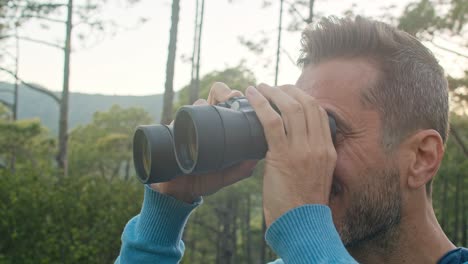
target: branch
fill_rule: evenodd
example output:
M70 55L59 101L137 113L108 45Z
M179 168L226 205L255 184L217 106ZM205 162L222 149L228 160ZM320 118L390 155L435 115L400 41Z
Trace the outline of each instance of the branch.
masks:
M31 18L43 20L50 22L59 23L65 24L67 22L59 19L50 18L42 16L34 15L29 15L21 18Z
M18 39L28 41L35 43L36 43L60 49L64 49L63 47L57 44L52 43L45 41L22 36L18 36ZM0 36L0 40L13 37L17 37L14 35L2 35L4 36Z
M13 108L13 104L9 103L10 102L5 101L2 99L0 99L0 103L11 109Z
M13 95L14 91L13 90L7 89L0 89L0 94L1 92L12 93Z
M295 4L288 2L290 1L283 1L286 3L289 5L290 5L291 9L299 16L302 21L308 23L308 19L304 18L302 15L297 9L294 5Z
M0 48L0 51L5 54L2 55L8 55L10 58L15 59L16 59L16 55L15 55L10 52L5 48Z
M433 42L431 42L431 44L438 48L454 54L465 58L468 58L468 55L464 54L458 52L447 48L437 44Z
M2 67L0 67L0 70L5 72L12 76L22 84L25 86L26 86L31 89L35 90L46 95L47 95L53 99L59 104L61 103L61 99L55 94L52 92L48 90L29 83L25 82L16 75L16 74L9 70Z
M69 5L65 3L61 4L58 4L46 3L44 4L32 4L34 5L28 4L24 5L22 4L17 4L13 5L17 8L21 8L24 9L33 7L37 8L41 8L46 7L53 9L54 8L62 7L66 7Z
M456 128L452 125L454 124L450 124L450 132L451 134L454 138L457 144L460 148L466 157L468 157L468 149L464 143L462 139L458 133Z
M286 54L288 58L291 62L293 64L296 66L297 66L296 62L294 60L287 50L283 48L281 48L281 51L285 54Z
M29 41L35 43L42 44L47 46L56 48L64 50L63 49L65 48L61 46L56 44L45 41L34 39L28 37L24 37L20 36L19 39Z

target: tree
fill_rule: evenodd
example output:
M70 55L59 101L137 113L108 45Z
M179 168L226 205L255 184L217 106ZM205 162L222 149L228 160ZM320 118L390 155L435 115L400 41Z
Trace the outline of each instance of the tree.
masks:
M284 0L280 0L279 22L278 31L277 49L276 56L275 78L275 80L274 85L277 86L278 84L279 65L280 59L281 42L282 24L283 10L283 6Z
M207 98L212 84L218 81L223 82L233 89L239 90L243 92L247 87L255 84L256 80L253 72L246 68L243 64L239 64L238 66L227 68L221 71L214 71L207 74L200 80L200 87L201 87L199 95L200 98ZM190 104L190 83L181 89L179 93L179 99L178 103L174 107L173 111L177 110L180 106Z
M72 131L70 138L70 169L76 174L91 175L112 181L118 178L129 180L130 176L134 175L132 155L132 142L134 129L139 125L144 124L150 124L152 120L151 116L141 108L130 108L124 109L117 105L113 105L107 112L96 112L91 123L85 126L79 126Z
M46 129L42 126L38 120L0 120L0 132L2 133L2 137L0 137L0 160L4 161L3 165L13 171L15 170L16 159L23 164L28 164L33 168L38 169L43 166L44 162L49 163L48 161L41 158L40 155L49 155L55 146L54 142L48 138Z
M10 109L8 109L6 105L5 107L4 105L0 103L0 120L5 121L10 119L11 113Z
M69 0L65 3L52 1L48 2L24 0L8 0L9 2L4 6L0 6L0 10L6 10L13 15L6 16L15 18L15 28L30 20L37 20L46 23L62 24L65 29L65 35L63 45L58 44L38 39L16 35L17 39L33 42L60 49L64 55L63 82L62 97L56 101L60 104L58 146L58 150L56 158L58 166L63 170L62 175L67 176L68 172L67 154L68 150L68 120L69 98L70 63L72 48L72 34L74 29L78 26L86 26L103 32L105 22L101 20L96 16L106 1L101 0L86 1L84 5L74 3L73 0ZM66 19L60 19L60 11L66 7ZM0 35L0 40L7 39L12 36L10 34ZM3 20L3 28L11 28L11 23L5 23ZM139 0L127 0L131 3L135 3ZM13 74L16 80L20 80L17 74ZM80 19L74 20L75 15ZM53 93L43 92L48 95ZM58 97L54 96L54 99Z
M451 73L447 73L451 98L453 103L450 127L450 135L447 145L443 163L434 184L434 200L435 210L443 228L454 243L464 245L468 244L468 214L465 191L468 150L466 143L468 139L466 132L467 127L466 112L468 101L466 90L468 86L468 68L464 67L464 74L458 77L453 77ZM464 41L468 35L468 2L459 0L452 0L444 2L427 0L420 0L408 5L401 16L397 19L398 27L413 35L430 46L434 52L448 53L468 63L467 43ZM441 43L451 41L452 47L447 47Z
M281 46L281 38L285 29L290 32L297 32L303 30L305 26L313 21L314 17L314 8L315 0L296 0L292 1L282 0L279 3L279 24L276 31L277 32L276 51L276 59L274 76L274 84L278 86L278 79L281 55L286 55L289 60L292 64L296 64L295 60L286 49ZM239 42L247 48L251 52L255 54L258 59L267 49L268 44L271 42L271 35L263 31L255 35L255 39L248 39L242 36L238 37ZM284 4L286 4L288 8L287 9L289 21L286 27L283 26L283 20ZM269 8L271 5L271 1L263 1L263 8ZM299 10L303 9L308 9L309 13L308 16L304 16ZM266 68L270 66L271 62L267 59L263 66ZM271 54L265 57L272 57Z
M67 15L65 31L64 55L63 80L63 85L61 101L60 107L59 124L59 146L58 153L56 158L58 165L63 171L63 175L66 176L68 175L68 165L67 161L68 141L68 125L69 91L70 69L71 39L73 24L73 0L68 0L67 9Z
M202 1L200 11L198 5L198 0L197 0L196 7L195 24L194 39L194 43L192 57L191 62L192 60L192 67L190 89L190 104L194 103L199 97L200 83L200 66L201 50L202 30L203 26L204 10L205 0L200 0Z
M176 50L177 40L177 35L179 18L180 4L180 0L173 0L172 5L171 26L170 33L170 37L168 51L168 55L166 67L166 76L164 97L163 106L163 110L161 120L161 124L169 124L172 120L172 113L174 92L173 85L174 74L175 66Z
M398 27L426 42L436 51L440 51L448 53L458 57L463 61L468 62L468 44L464 41L468 33L468 2L459 0L452 0L448 2L442 2L426 0L419 0L421 1L409 4L402 15L398 20ZM468 98L464 91L468 83L468 68L464 67L464 75L457 78L448 73L449 85L454 101L460 107L465 108L468 102ZM438 43L442 41L449 41L457 48L450 48ZM464 50L467 52L461 52L458 50Z
M468 178L466 173L468 170L468 161L463 153L461 148L457 146L457 143L454 137L450 137L447 143L443 163L434 181L433 194L434 208L442 227L454 244L463 245L468 245L468 207L465 201L468 200L468 195L465 190L468 183ZM454 113L451 118L453 124L459 128L460 133L459 135L462 140L468 140L468 119L464 116L456 116Z
M18 76L19 66L19 45L20 37L18 33L18 28L20 27L28 21L36 17L45 17L55 12L59 8L60 4L48 3L36 3L28 1L16 0L5 0L0 3L0 40L4 42L10 38L14 38L15 53L7 52L7 48L3 48L5 54L9 55L14 61L14 70L10 71L2 67L0 70L5 71L13 77L14 77L14 85L12 109L13 115L13 119L17 120L18 104L18 93L19 85L21 81ZM0 59L5 60L5 57L0 57Z

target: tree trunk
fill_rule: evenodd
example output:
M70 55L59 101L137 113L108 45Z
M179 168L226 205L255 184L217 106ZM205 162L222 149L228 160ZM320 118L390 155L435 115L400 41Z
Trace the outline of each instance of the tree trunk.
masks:
M282 22L283 6L284 0L281 0L280 3L280 11L279 18L278 35L277 45L276 60L275 77L275 81L274 85L277 86L278 84L279 65L280 61L280 57L281 41L282 26Z
M467 206L467 200L465 197L466 195L464 187L465 187L465 180L463 180L467 177L461 177L463 178L461 184L461 197L462 204L460 210L461 208L462 220L462 229L461 240L461 244L465 246L465 247L468 246L468 224L467 213L468 215Z
M19 80L15 77L14 84L14 99L12 108L13 114L13 121L16 121L18 118L18 102L19 84ZM14 75L18 77L19 67L19 44L18 31L16 26L15 29L15 44L16 48L15 61L15 70ZM12 154L11 158L10 167L12 174L14 174L16 169L15 167L16 163L16 147L14 146L12 150Z
M227 206L223 208L222 213L223 225L221 251L222 251L221 262L221 263L226 264L231 264L232 254L230 243L232 238L231 237L231 231L232 219L231 214L232 202L230 198L228 198L228 200L226 204Z
M203 26L204 14L204 10L205 0L202 0L201 7L200 19L200 23L198 29L198 44L197 48L198 48L197 54L196 71L196 78L194 88L192 94L193 92L193 98L197 99L199 94L200 88L200 68L201 48L202 32Z
M196 252L197 236L197 225L191 225L190 231L191 231L191 238L189 246L190 256L190 263L195 263ZM195 219L198 219L198 215L195 215Z
M460 204L460 195L461 189L460 191L461 179L461 174L459 171L456 177L455 199L455 206L454 210L455 214L454 232L453 233L452 240L454 244L459 244L460 239L459 238L460 215L461 217L460 212L461 211Z
M237 253L237 242L238 220L237 216L238 208L238 201L237 197L232 197L232 207L228 209L230 213L231 217L232 226L231 235L230 251L231 253L231 263L239 263Z
M218 224L217 222L217 227L218 233L217 231L216 250L216 262L214 263L221 263L221 259L222 243L222 238L223 224L223 220L222 213L223 212L219 211L217 213Z
M120 161L116 163L111 175L110 174L109 182L110 182L117 176L118 178L119 174L119 173L121 169L122 164Z
M173 87L176 53L177 37L179 17L180 5L180 0L173 0L172 5L171 26L170 33L170 37L168 51L168 55L166 67L166 74L165 89L163 106L163 110L161 120L161 124L168 124L172 121L173 105L173 100L174 94Z
M450 132L453 137L455 140L455 141L465 156L466 157L468 157L468 149L457 131L459 130L452 124L450 124Z
M124 177L125 181L128 181L130 173L130 167L131 159L127 159L126 161L125 170L125 175Z
M261 247L261 251L260 262L261 264L266 263L266 250L267 246L264 237L266 230L265 216L263 212L262 215L262 237L261 241L262 241Z
M246 255L247 263L251 264L251 239L250 220L251 200L251 196L249 195L247 195L247 205L245 218L246 232Z
M442 210L441 215L442 213L441 220L441 225L443 229L447 232L447 225L448 219L447 221L448 209L447 201L448 191L448 175L444 175L444 183L442 193L442 201L441 206Z
M306 22L310 24L311 22L312 24L313 18L313 12L314 0L310 0L309 3L309 16Z
M14 94L13 113L13 119L15 122L18 118L18 104L19 80L15 78L14 85ZM14 75L18 77L19 67L19 44L18 31L16 26L15 29L15 43L16 47L15 66L15 70Z
M191 72L190 90L189 99L189 104L193 104L198 98L198 94L195 91L195 81L196 77L195 74L196 70L197 52L197 47L199 42L198 39L198 30L199 24L198 20L199 14L199 2L200 1L196 0L195 19L194 26L195 24L194 32L193 47L191 61L191 67L192 65Z
M68 115L69 91L70 69L71 41L72 26L73 4L73 0L68 0L67 11L66 31L66 35L64 49L64 63L63 84L63 88L60 107L59 134L59 149L57 157L58 166L63 170L63 176L67 177L68 173L67 153L68 133Z

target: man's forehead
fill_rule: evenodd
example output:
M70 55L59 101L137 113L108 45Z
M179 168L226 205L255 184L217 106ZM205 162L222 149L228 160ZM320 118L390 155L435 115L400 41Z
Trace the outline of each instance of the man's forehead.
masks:
M323 62L317 65L310 65L304 68L296 84L300 88L317 99L324 98L340 100L358 100L363 91L371 86L376 80L378 74L377 70L368 60L356 58L354 59L336 59Z
M350 131L352 126L358 126L362 123L368 123L367 118L369 114L374 115L377 113L369 113L369 108L363 104L363 92L373 86L377 80L378 74L377 70L372 65L364 60L349 59L347 60L341 59L323 63L313 66L308 66L304 68L302 73L296 84L301 89L315 98L319 104L326 110L330 112Z

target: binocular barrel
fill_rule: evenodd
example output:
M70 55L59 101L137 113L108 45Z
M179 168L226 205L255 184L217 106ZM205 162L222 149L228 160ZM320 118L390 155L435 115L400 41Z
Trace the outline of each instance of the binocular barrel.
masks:
M267 145L262 126L257 116L245 97L238 97L217 105L183 106L177 111L173 126L155 125L139 126L135 132L133 149L135 169L140 180L145 184L168 181L183 174L198 174L221 170L244 160L261 159L265 157L267 150ZM336 126L334 118L329 114L329 121L332 138L335 136Z
M135 169L138 177L141 182L146 184L169 181L175 177L183 174L176 161L173 145L172 127L164 125L141 125L143 126L138 126L134 134L133 143L133 156Z

